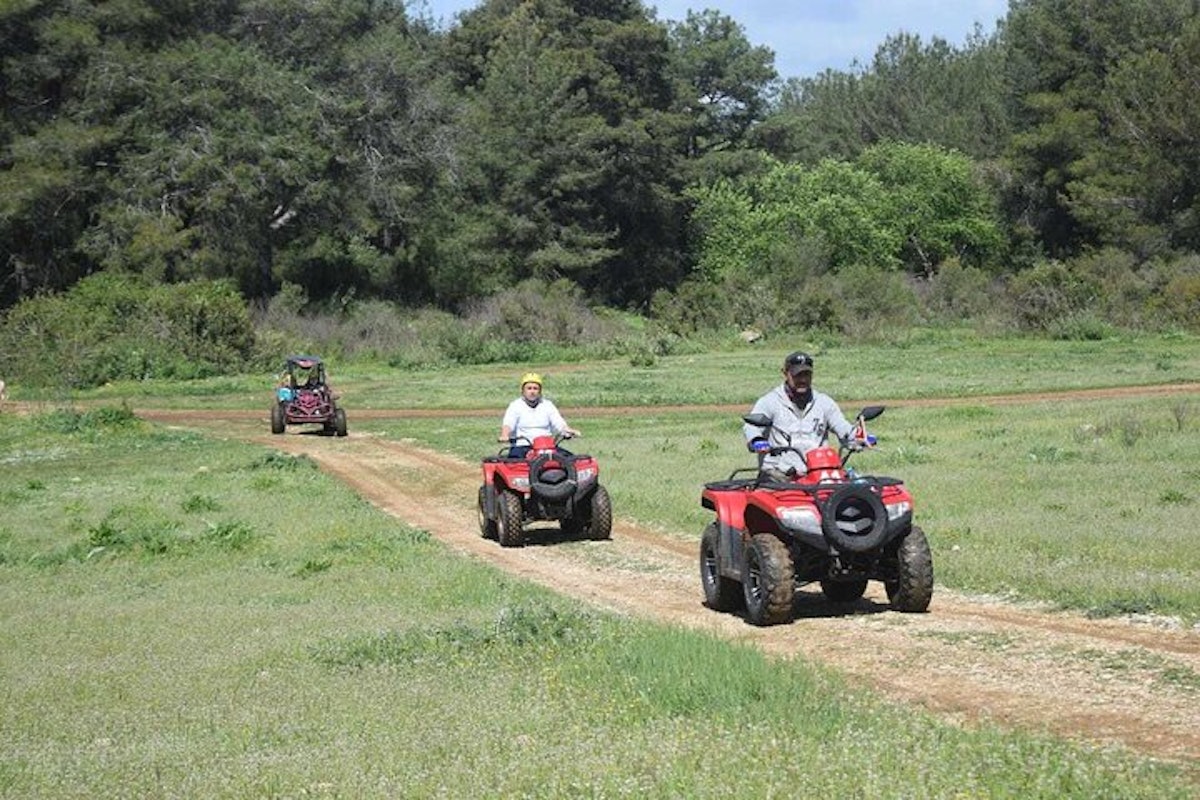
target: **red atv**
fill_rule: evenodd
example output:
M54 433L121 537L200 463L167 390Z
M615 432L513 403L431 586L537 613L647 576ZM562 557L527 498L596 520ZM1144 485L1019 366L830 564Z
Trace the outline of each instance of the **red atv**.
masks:
M484 458L482 462L483 484L479 489L478 512L481 534L486 538L496 538L503 547L522 546L525 538L524 524L530 521L557 520L565 537L602 540L611 538L612 518L611 502L607 490L598 482L599 468L593 456L572 454L559 447L560 442L569 437L561 434L557 437L541 436L530 441L520 436L509 441L511 446L529 445L528 452L518 458L510 456L510 448L503 448L498 455Z
M882 581L893 608L906 612L927 611L933 588L932 554L923 531L913 524L913 499L899 478L860 476L846 466L850 451L821 446L804 453L789 446L772 448L770 453L796 452L804 459L806 471L785 482L769 482L754 468L755 477L738 477L749 469L736 470L728 480L705 484L701 504L717 514L703 532L700 549L700 575L707 606L719 611L732 611L744 605L750 622L757 625L785 624L793 619L796 588L818 581L825 596L834 603L852 603L863 596L869 579ZM856 437L867 446L875 444L864 424L884 412L883 406L868 406L858 415ZM747 415L743 421L756 427L769 428L772 421L764 415Z
M333 433L340 437L347 436L347 423L345 411L338 406L335 395L327 382L325 366L320 357L303 355L288 356L285 362L280 384L276 390L276 400L271 407L271 433L283 434L288 424L320 424L326 434Z

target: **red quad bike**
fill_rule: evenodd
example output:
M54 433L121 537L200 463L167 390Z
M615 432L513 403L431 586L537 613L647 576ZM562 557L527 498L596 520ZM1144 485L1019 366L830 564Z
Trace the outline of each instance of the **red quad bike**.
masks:
M744 605L748 620L757 626L787 623L793 619L796 588L817 581L827 599L835 603L852 603L863 596L869 579L882 581L892 607L903 612L926 612L933 592L932 554L923 530L913 524L913 500L900 479L857 475L845 465L851 452L822 446L802 455L807 471L781 484L758 477L738 477L749 469L736 470L728 480L705 484L700 504L716 513L716 519L703 531L700 548L700 574L706 605L717 611L733 611ZM867 435L865 422L881 415L884 406L868 406L858 415L856 438L871 447L875 438ZM763 415L748 415L742 419L751 426L770 427L770 419ZM773 454L801 451L789 446L770 449Z
M321 424L324 433L343 437L347 435L347 423L345 411L339 407L326 380L325 366L319 357L296 355L287 357L284 365L285 381L277 389L276 400L271 407L271 433L283 434L287 425L306 424ZM308 377L303 383L298 383L298 373L306 373Z
M509 448L503 448L499 455L486 457L482 460L483 484L479 489L478 508L481 536L497 539L502 547L516 547L524 544L526 521L559 520L562 533L567 537L603 540L611 538L612 512L609 494L599 482L599 465L592 456L571 454L559 448L559 443L568 437L539 436L530 441L521 437L511 440L511 444L529 444L530 448L524 457L509 457Z

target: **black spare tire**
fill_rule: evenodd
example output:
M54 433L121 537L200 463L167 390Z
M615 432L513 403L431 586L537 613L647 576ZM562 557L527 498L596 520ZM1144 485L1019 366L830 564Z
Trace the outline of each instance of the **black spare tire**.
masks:
M887 511L878 494L864 485L848 484L835 490L822 505L822 530L827 542L841 552L861 553L876 549L884 542L887 532Z

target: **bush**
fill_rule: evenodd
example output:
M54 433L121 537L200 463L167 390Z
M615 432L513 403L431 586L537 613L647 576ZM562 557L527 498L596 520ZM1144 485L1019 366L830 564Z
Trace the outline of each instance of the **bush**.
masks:
M1078 266L1074 268L1062 262L1053 260L1042 262L1014 276L1009 285L1009 295L1019 322L1023 328L1044 331L1063 320L1079 313L1092 310L1097 306L1101 291L1099 284L1094 278L1082 273Z
M224 371L243 371L254 355L254 331L247 308L233 286L226 282L195 281L181 284L153 284L143 277L102 272L81 281L65 293L28 298L10 310L0 326L0 368L8 375L34 387L84 388L123 379L206 377Z

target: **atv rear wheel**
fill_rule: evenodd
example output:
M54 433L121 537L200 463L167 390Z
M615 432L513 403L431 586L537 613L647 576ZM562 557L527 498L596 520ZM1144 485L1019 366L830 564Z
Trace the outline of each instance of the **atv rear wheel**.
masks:
M597 486L589 500L589 514L582 533L588 538L594 540L606 540L611 538L612 524L612 509L610 496L604 486Z
M478 518L481 536L486 539L493 539L497 538L497 524L495 520L488 517L486 504L487 502L487 486L481 486L479 491L478 500Z
M821 580L820 585L823 593L828 600L835 603L848 603L856 601L862 597L865 592L868 582L866 578L849 580Z
M524 542L522 526L523 522L523 514L522 499L517 493L507 490L502 490L498 497L499 503L497 523L497 539L502 547L517 547L522 546Z
M922 529L913 525L910 530L898 543L896 553L896 579L884 582L888 598L894 608L899 611L913 613L926 612L931 601L934 582L931 550Z
M741 588L737 581L719 574L717 552L719 533L718 523L713 522L706 527L702 535L699 560L700 574L706 605L713 610L724 612L733 611L739 607L743 599Z
M271 432L276 435L284 433L286 425L284 409L282 403L274 403L271 409Z
M345 412L342 408L336 408L334 415L334 430L337 437L344 437L348 434L347 420Z
M794 581L794 565L791 555L783 542L772 534L761 533L754 535L746 551L743 579L743 589L748 618L753 624L762 626L789 622L793 619Z

